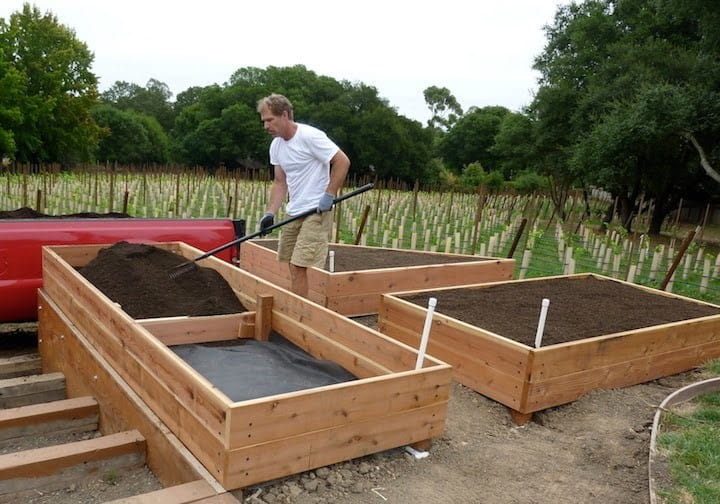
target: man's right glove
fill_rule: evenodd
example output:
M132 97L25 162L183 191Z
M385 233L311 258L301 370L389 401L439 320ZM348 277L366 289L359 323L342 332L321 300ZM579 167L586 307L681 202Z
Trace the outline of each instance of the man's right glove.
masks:
M270 212L265 212L260 222L260 231L262 237L267 234L271 231L266 231L266 229L274 224L274 213Z

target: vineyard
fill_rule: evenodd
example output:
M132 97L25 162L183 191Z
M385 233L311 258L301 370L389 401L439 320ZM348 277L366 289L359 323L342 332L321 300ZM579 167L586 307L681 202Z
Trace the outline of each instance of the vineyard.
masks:
M650 211L640 212L633 222L633 230L630 234L614 219L607 225L601 225L602 217L613 208L613 201L606 193L594 190L587 205L580 195L570 194L565 204L564 219L560 219L551 198L546 194L469 193L398 188L381 182L371 191L345 201L336 208L333 241L382 247L507 257L512 253L517 262L515 278L525 278L587 272L594 272L650 287L662 287L675 293L714 302L720 302L720 258L715 247L702 241L704 226L698 228L692 240L680 233L677 220L667 223L661 236L647 236ZM120 212L139 218L203 217L245 219L249 232L256 230L268 199L271 180L240 172L219 172L212 175L202 170L146 170L140 171L87 169L69 173L53 168L34 171L26 167L16 170L7 169L2 175L3 194L0 198L0 210L10 210L27 207L48 215ZM686 248L670 279L666 277L684 244ZM364 179L350 181L346 189L369 182Z

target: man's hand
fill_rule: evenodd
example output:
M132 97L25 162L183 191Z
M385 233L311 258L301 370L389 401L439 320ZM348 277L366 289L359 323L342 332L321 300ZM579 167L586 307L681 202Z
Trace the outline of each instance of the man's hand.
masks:
M265 212L260 222L260 231L262 237L267 234L271 231L266 231L266 229L274 224L274 213L270 212Z
M325 212L329 211L332 207L334 200L334 196L328 193L324 193L321 197L318 204L318 212Z

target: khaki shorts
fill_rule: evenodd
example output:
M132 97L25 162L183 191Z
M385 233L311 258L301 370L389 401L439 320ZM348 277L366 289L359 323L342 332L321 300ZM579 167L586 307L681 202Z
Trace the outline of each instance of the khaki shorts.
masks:
M283 226L278 247L278 261L283 262L289 262L294 265L302 267L324 267L328 253L328 245L333 223L333 211L317 213L289 223Z

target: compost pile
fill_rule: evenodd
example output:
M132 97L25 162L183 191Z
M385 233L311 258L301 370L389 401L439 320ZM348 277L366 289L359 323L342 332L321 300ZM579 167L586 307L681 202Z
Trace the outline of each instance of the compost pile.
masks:
M42 213L28 207L23 207L18 209L5 211L0 211L0 219L62 219L85 218L132 218L129 214L118 212L111 212L102 214L98 213L86 212L70 214L56 215L50 215Z
M98 256L80 270L81 274L132 317L137 319L176 316L195 316L237 313L246 311L225 279L215 270L198 267L173 279L169 278L170 269L188 260L172 252L149 245L120 242L99 251Z

